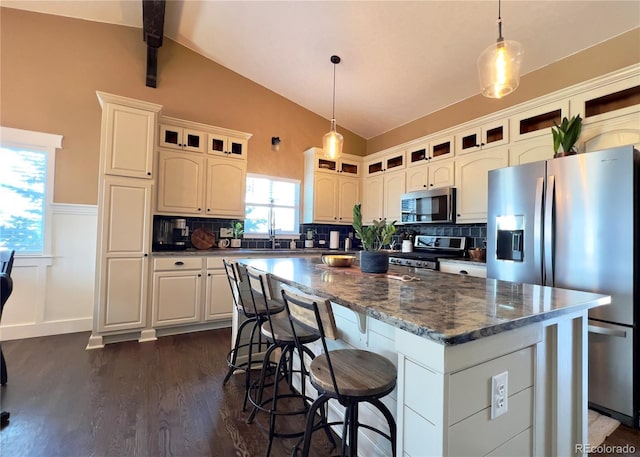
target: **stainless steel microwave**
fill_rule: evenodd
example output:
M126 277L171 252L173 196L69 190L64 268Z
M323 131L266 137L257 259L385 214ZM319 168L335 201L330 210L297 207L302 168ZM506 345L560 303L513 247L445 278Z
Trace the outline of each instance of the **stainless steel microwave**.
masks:
M449 187L431 190L417 191L404 194L401 197L401 213L402 217L401 222L407 224L413 223L417 224L424 223L455 223L455 205L456 195L455 188Z

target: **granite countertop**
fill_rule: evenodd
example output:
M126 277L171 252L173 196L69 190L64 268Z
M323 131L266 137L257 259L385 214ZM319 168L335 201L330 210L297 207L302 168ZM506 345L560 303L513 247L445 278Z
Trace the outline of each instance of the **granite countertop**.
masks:
M322 264L319 258L300 257L282 258L267 257L260 259L238 259L241 264L250 265L271 275L275 279L305 292L327 298L336 303L422 337L447 345L461 344L487 336L553 318L561 315L610 303L610 296L535 285L523 284L459 275L449 275L426 269L410 270L406 267L390 266L388 275L362 273L357 266L346 268L332 268ZM417 280L404 281L400 279L409 271L413 271Z

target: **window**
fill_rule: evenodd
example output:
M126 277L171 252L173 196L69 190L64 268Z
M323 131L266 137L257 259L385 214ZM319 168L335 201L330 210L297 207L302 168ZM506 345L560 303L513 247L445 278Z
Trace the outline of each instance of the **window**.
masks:
M50 205L52 201L54 157L55 149L61 147L62 136L1 127L0 129L0 248L16 249L16 255L44 255L50 252Z
M248 174L247 179L245 203L245 217L244 230L245 236L263 237L271 234L291 236L299 234L299 193L300 185L299 181L282 178L275 178L267 176Z

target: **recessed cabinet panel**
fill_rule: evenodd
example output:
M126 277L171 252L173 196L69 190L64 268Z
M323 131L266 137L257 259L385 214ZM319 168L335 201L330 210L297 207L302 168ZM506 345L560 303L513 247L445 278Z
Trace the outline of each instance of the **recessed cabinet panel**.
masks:
M428 185L428 167L425 163L422 166L409 168L406 173L406 188L407 192L422 190L426 189Z
M314 198L313 202L314 208L314 213L313 220L320 222L334 222L337 216L338 176L320 173L317 173L314 182Z
M152 326L157 327L200 322L200 313L202 275L201 270L187 270L189 271L154 272L153 287Z
M447 161L445 162L440 162L432 164L428 167L428 189L434 189L444 187L455 186L454 177L454 161Z
M364 182L362 207L363 223L365 224L369 224L374 220L378 220L382 218L384 213L384 180L382 175L367 178Z
M152 173L156 113L127 106L107 104L107 128L103 140L105 141L104 170L105 174L151 179Z
M442 159L447 158L453 156L454 152L454 141L452 136L450 138L434 140L430 146L430 156L431 160Z
M488 189L488 171L508 166L508 151L504 148L495 150L478 152L463 158L455 159L455 185L457 190L456 197L456 222L463 223L485 223L487 219Z
M360 164L355 162L349 162L341 159L340 163L339 172L340 172L347 175L355 176L359 176L360 174Z
M219 216L229 216L233 217L244 218L245 206L244 208L246 180L246 164L243 162L214 158L207 158L206 209L205 214Z
M121 330L138 328L145 325L146 299L146 279L148 268L148 257L125 258L111 257L106 259L104 266L100 309L102 310L100 326L101 331Z
M354 205L360 202L360 179L344 176L340 176L338 183L338 223L347 223L351 224L353 221L353 209Z
M205 166L205 158L196 155L176 153L167 151L159 151L158 190L157 206L158 211L197 214L203 213Z
M377 161L367 164L367 172L369 175L379 173L384 171L384 165L382 160L378 161Z
M104 181L104 206L110 221L109 227L105 227L106 233L105 246L107 254L141 254L148 251L148 220L145 216L150 217L151 189L151 182L124 178L112 178Z
M233 306L233 301L227 277L224 270L208 270L206 279L205 320L210 321L232 318Z

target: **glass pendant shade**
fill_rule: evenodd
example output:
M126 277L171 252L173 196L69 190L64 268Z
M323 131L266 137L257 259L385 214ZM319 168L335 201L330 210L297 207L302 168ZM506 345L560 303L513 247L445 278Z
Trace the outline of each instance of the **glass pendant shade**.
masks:
M524 52L522 46L519 42L508 40L500 40L496 43L491 45L484 50L478 59L478 68L482 95L491 98L500 98L514 91L518 87L520 78L520 68Z
M336 120L332 118L331 123L331 127L329 132L323 136L323 152L325 157L331 159L335 160L341 156L343 147L344 139L342 135L336 131Z

